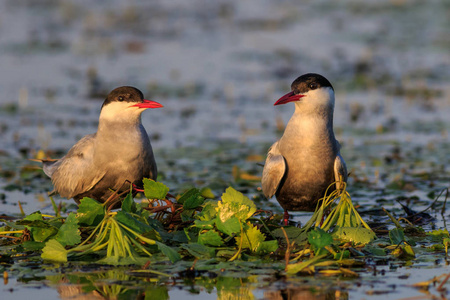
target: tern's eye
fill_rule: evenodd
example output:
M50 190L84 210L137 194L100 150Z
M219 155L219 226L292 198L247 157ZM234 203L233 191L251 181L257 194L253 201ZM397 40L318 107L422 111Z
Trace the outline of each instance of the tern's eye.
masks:
M118 99L120 101L124 101L124 97L123 96L119 96Z
M312 90L313 90L318 88L318 84L314 82L313 82L309 84L309 88Z

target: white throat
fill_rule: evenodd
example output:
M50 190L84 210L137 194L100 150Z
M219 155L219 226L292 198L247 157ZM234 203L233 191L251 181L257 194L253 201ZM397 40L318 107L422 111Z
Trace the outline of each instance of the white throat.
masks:
M328 118L333 116L335 101L334 90L330 87L322 88L308 91L303 98L295 102L295 113L298 113L302 115L317 115L318 117L322 116Z
M100 114L99 121L99 128L103 123L112 124L120 124L124 125L126 124L133 125L133 124L137 125L141 124L141 113L145 110L137 107L132 107L133 104L128 102L112 102L103 107Z

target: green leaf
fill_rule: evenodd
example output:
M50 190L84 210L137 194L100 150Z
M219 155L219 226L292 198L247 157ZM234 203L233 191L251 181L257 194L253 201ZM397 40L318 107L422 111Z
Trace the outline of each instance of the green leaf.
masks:
M64 246L54 239L50 239L46 244L41 255L42 260L57 262L67 262L67 251L64 247Z
M441 230L443 229L438 229L440 230L436 230L429 232L426 233L427 236L431 237L432 240L436 242L439 242L445 239L450 237L449 233L447 229Z
M186 209L194 209L203 204L204 200L204 198L200 195L200 191L196 188L192 188L184 193L178 200L177 202L183 204L183 208Z
M273 240L269 241L265 241L261 243L256 251L256 253L260 255L262 254L266 254L274 252L278 249L279 246L277 240Z
M167 186L162 183L154 181L150 179L145 178L143 179L144 187L144 192L145 196L149 199L165 199L169 190Z
M36 211L38 212L35 212L23 218L23 220L20 220L15 223L19 224L24 221L26 220L28 221L39 220L43 220L43 219L42 215L40 211Z
M188 222L193 220L193 215L195 212L195 210L193 209L185 209L181 212L180 216L182 221L184 222Z
M392 244L397 245L401 243L403 241L405 241L405 238L403 229L395 228L389 231L389 237Z
M180 196L180 198L176 201L181 204L185 204L186 201L191 198L195 198L200 195L200 191L196 188L192 188L183 193L184 194Z
M205 187L200 190L201 196L207 199L215 199L215 196L212 191L211 188Z
M222 222L220 218L216 217L216 225L218 230L230 236L241 231L241 226L238 218L236 217L232 217L228 219L224 222Z
M75 245L81 242L81 238L80 231L78 225L78 219L77 219L75 214L74 213L70 213L66 219L65 223L60 227L58 232L56 235L55 239L64 246L70 246Z
M328 233L320 228L318 228L318 227L308 233L308 242L316 249L321 249L332 244L333 240L332 236Z
M290 243L294 242L299 245L305 244L307 240L307 234L302 228L294 227L284 227L284 229L288 237ZM285 236L283 230L280 228L273 230L272 233L276 238L280 239L285 240Z
M384 248L378 247L368 245L364 247L364 250L372 254L372 255L379 256L386 256L386 252Z
M216 254L217 257L225 257L225 258L229 259L235 255L236 254L236 250L232 250L224 249L222 250L218 250Z
M413 258L415 257L415 253L412 247L410 246L412 245L406 244L403 248L404 254L406 258Z
M194 209L203 204L205 200L202 196L198 195L196 197L192 197L186 200L184 203L183 207L186 209Z
M133 199L133 196L131 192L130 193L129 192L123 201L122 200L121 210L125 212L136 212L136 205Z
M366 244L370 242L376 238L376 237L375 233L371 230L361 227L339 227L334 231L332 235L343 241L353 242L359 244Z
M214 230L210 230L203 233L199 233L198 239L198 243L200 244L212 246L217 247L217 246L221 246L223 243L223 241L219 234L215 231Z
M391 252L391 255L395 256L401 259L412 259L416 256L415 255L413 248L410 245L403 242L401 246L396 248Z
M25 220L18 220L16 223L20 225L24 225L28 228L33 227L48 228L52 228L53 226L48 222L41 219L42 220L27 220L23 219Z
M286 272L289 274L295 274L301 271L307 267L314 264L327 255L319 255L305 261L299 263L291 264L287 265Z
M156 242L157 245L159 249L164 255L168 257L171 262L174 263L182 259L179 253L172 248L160 242Z
M239 219L244 221L250 217L254 214L256 210L256 206L250 199L242 194L231 187L228 187L225 192L222 196L222 201L218 202L217 212L220 219L223 222L232 217L236 217Z
M31 230L34 241L40 242L44 242L54 235L58 232L58 229L56 227L53 227L49 228L34 228Z
M45 244L44 242L26 241L27 242L23 242L21 245L25 251L38 251L43 249L44 246L45 248Z
M21 225L25 225L31 233L33 240L38 242L42 242L46 241L49 237L53 236L58 232L58 228L52 225L48 221L44 221L42 215L39 213L34 213L21 220L17 221L16 224Z
M265 241L265 235L255 226L250 223L248 223L248 228L244 233L244 234L239 237L235 238L237 244L239 245L241 242L241 238L243 238L242 244L242 248L245 249L249 249L253 252L257 252L258 248L260 247L261 243Z
M349 250L345 250L338 253L335 253L334 255L334 259L337 260L349 259L350 257L350 252Z
M127 212L122 211L118 211L116 215L114 217L117 221L131 229L136 232L142 234L154 230L152 227L140 221Z
M178 230L180 231L172 232L170 235L170 241L182 244L188 243L189 241L188 237L187 236L185 231L183 230Z
M215 256L215 249L201 244L195 243L192 243L188 244L184 244L180 247L186 250L193 256L199 259L206 259L211 258Z
M78 208L76 217L77 217L79 224L82 224L90 226L95 226L99 224L103 219L105 215L105 209L103 205L95 200L87 197L84 197L80 202L79 208Z
M202 221L208 221L212 220L216 218L217 212L216 210L218 206L218 202L216 201L207 201L202 210L199 214L196 215L196 219L197 218Z
M212 229L214 228L215 220L206 221L196 220L195 219L194 223L196 227L203 230L207 230Z

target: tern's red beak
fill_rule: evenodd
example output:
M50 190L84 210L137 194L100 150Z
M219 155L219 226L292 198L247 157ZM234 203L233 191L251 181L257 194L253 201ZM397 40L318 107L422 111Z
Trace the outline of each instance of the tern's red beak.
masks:
M297 95L293 93L295 92L290 92L283 96L274 103L274 106L277 105L285 104L291 102L301 100L299 99L303 97L306 95L300 95L302 94Z
M164 106L159 103L151 100L145 100L144 98L143 103L139 103L129 106L131 107L135 107L147 109L148 108L159 108Z

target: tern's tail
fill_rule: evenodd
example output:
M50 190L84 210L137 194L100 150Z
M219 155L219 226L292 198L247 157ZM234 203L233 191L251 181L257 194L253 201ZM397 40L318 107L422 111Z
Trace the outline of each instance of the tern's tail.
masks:
M41 162L43 165L43 170L46 175L51 178L54 172L59 164L58 163L59 159L28 159L32 161Z

